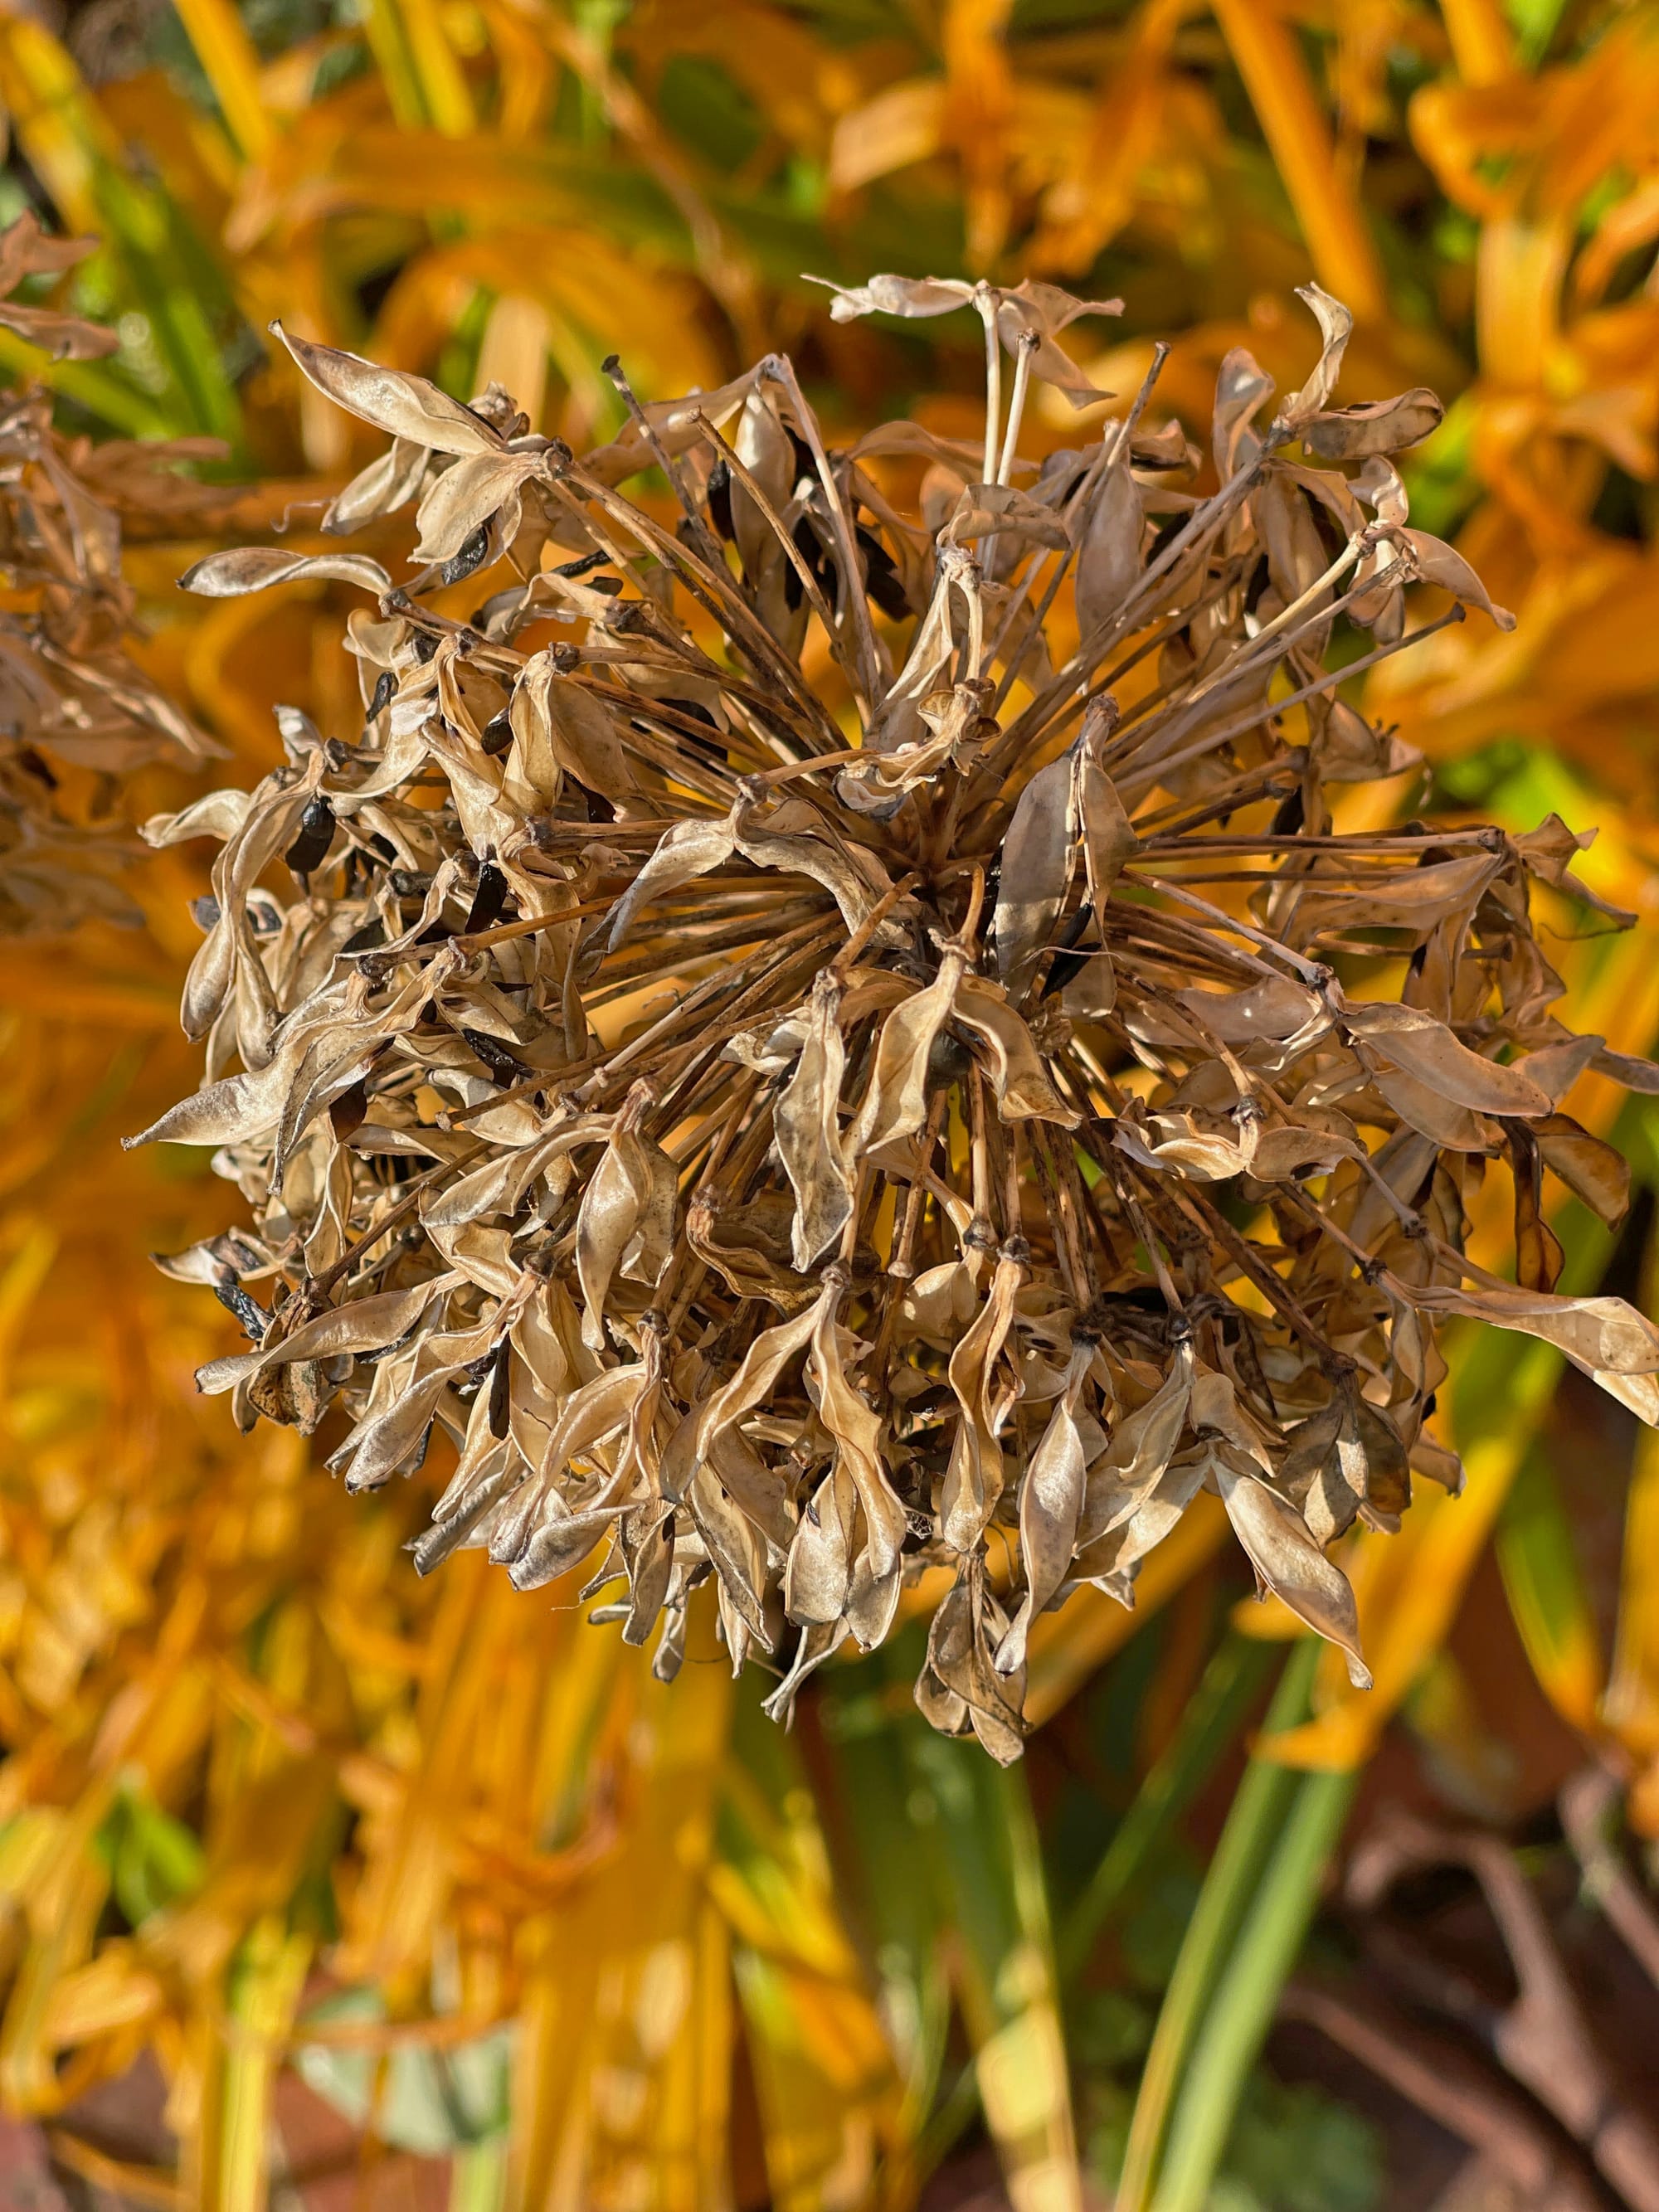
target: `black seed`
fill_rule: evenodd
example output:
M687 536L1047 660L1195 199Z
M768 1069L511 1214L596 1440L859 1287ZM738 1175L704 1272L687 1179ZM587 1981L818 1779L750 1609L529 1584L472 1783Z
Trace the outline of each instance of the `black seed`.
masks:
M723 458L716 460L710 472L706 495L706 505L711 524L720 538L729 543L735 538L731 496L731 477L728 465Z
M836 572L826 555L817 533L805 516L798 522L793 540L822 592L833 602L837 580Z
M1305 819L1304 793L1299 783L1288 793L1277 809L1271 823L1269 834L1276 836L1297 835L1304 826Z
M501 1041L485 1032L464 1026L460 1031L464 1040L498 1082L513 1082L526 1073L522 1063Z
M509 896L507 879L495 862L485 861L480 868L474 898L464 928L467 933L489 929L500 919Z
M817 481L817 465L811 446L786 423L785 428L794 453L797 481L803 477Z
M510 1407L510 1343L505 1337L497 1348L490 1379L488 1419L490 1433L498 1439L505 1437L507 1432Z
M887 550L871 532L860 525L856 540L866 563L865 591L880 611L896 621L904 618L911 611L898 570Z
M555 568L551 573L562 578L572 579L586 575L605 564L609 556L604 550L600 549Z
M331 1103L328 1110L331 1127L336 1139L343 1142L361 1126L367 1115L368 1096L365 1079L360 1079Z
M510 747L514 735L508 709L503 709L487 724L480 737L481 750L489 757L495 757L505 753Z
M337 826L331 805L325 795L318 793L309 800L301 817L299 833L284 856L286 863L296 876L306 877L325 859Z
M1072 918L1060 940L1060 948L1052 963L1041 995L1044 1000L1057 994L1085 967L1091 955L1077 953L1072 950L1080 940L1092 915L1092 905L1085 901Z
M256 1345L261 1344L271 1316L233 1279L215 1282L215 1295L236 1317L252 1342Z
M446 586L459 583L477 572L484 563L489 547L489 532L488 525L480 526L469 535L458 552L440 567L440 579Z

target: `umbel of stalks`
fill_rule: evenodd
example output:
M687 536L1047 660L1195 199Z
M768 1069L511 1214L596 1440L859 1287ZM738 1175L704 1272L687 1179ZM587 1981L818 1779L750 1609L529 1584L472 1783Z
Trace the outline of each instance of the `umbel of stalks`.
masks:
M121 574L122 525L198 519L222 499L175 475L171 464L221 450L208 441L89 446L55 430L51 392L39 386L0 392L0 935L63 928L90 915L127 920L133 911L118 884L128 831L116 800L123 775L155 757L201 760L215 750L126 653L133 627L133 598ZM115 350L117 334L54 307L11 297L26 280L64 273L94 250L95 240L48 239L27 212L0 234L0 326L59 358L91 360Z
M362 726L327 733L283 710L283 760L253 792L224 790L148 829L153 842L221 841L183 1020L206 1045L205 1083L144 1135L208 1145L249 1201L247 1224L164 1264L219 1291L252 1340L200 1376L252 1422L340 1423L330 1463L357 1491L419 1468L439 1429L457 1456L414 1564L482 1547L526 1590L587 1565L594 1614L677 1668L692 1591L712 1582L726 1650L775 1671L775 1713L838 1646L878 1644L927 1571L938 1589L917 1701L933 1724L1015 1756L1033 1625L1085 1582L1131 1604L1138 1567L1202 1489L1218 1495L1259 1578L1363 1671L1352 1589L1327 1548L1355 1522L1394 1529L1417 1480L1457 1487L1458 1463L1428 1429L1443 1317L1473 1315L1547 1338L1647 1420L1659 1414L1659 1332L1619 1299L1555 1295L1560 1255L1540 1211L1546 1170L1610 1219L1625 1206L1624 1164L1560 1108L1587 1066L1650 1090L1659 1073L1568 1030L1528 914L1536 893L1582 902L1565 828L1336 830L1333 787L1402 772L1413 757L1351 703L1346 678L1474 610L1509 627L1457 553L1412 526L1395 458L1439 419L1431 393L1334 405L1349 315L1310 289L1323 345L1302 389L1282 398L1244 352L1222 363L1208 453L1152 415L1157 374L1092 443L1023 461L1020 420L1034 380L1097 399L1055 335L1095 304L1054 291L881 278L835 298L833 314L979 313L988 384L982 445L897 422L832 447L781 356L712 392L641 404L613 362L626 429L580 459L493 387L465 406L424 381L282 333L311 382L393 441L323 518L334 536L414 506L419 538L406 581L358 552L222 551L184 580L210 595L314 577L362 587L346 636L362 672ZM1468 1252L1468 1200L1494 1161L1514 1183L1513 1278Z

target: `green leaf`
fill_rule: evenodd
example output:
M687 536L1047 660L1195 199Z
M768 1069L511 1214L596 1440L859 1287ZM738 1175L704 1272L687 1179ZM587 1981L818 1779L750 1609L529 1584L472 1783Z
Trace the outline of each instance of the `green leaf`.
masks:
M1176 1734L1147 1774L1086 1886L1066 1917L1057 1948L1062 1981L1075 1982L1103 1927L1165 1850L1176 1824L1234 1739L1271 1668L1274 1650L1267 1644L1231 1634L1218 1647L1183 1713Z
M1117 2212L1145 2212L1156 2201L1158 2212L1174 2212L1153 2190L1177 2101L1187 2096L1189 2063L1224 1990L1231 1999L1231 2043L1237 2044L1242 1991L1232 1972L1245 1924L1260 1897L1273 1892L1270 1866L1292 1822L1303 1784L1331 1778L1302 1775L1254 1753L1235 1796L1164 2002L1136 2102L1117 2201ZM1266 1734L1297 1726L1307 1717L1319 1647L1313 1639L1303 1639L1290 1650L1267 1716ZM1231 2050L1210 2046L1200 2107L1191 2116L1212 2136ZM1278 1996L1278 1980L1266 1992L1269 2019ZM1257 1949L1270 1956L1265 1936L1257 1936ZM1232 2084L1234 2106L1243 2076ZM1225 2143L1224 2124L1214 2154Z

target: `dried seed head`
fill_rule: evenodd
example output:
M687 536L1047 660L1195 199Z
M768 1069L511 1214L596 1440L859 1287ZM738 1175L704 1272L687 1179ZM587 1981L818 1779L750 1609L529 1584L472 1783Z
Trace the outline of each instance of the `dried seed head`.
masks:
M1040 1614L1085 1580L1129 1602L1138 1567L1202 1487L1219 1494L1263 1586L1362 1664L1352 1590L1324 1548L1357 1519L1393 1528L1417 1477L1455 1485L1456 1463L1424 1425L1440 1379L1437 1317L1471 1312L1547 1337L1649 1419L1659 1413L1659 1333L1618 1300L1554 1297L1555 1251L1536 1210L1545 1166L1617 1212L1622 1164L1558 1109L1566 1085L1599 1054L1550 1011L1560 992L1528 926L1531 879L1571 890L1568 831L1339 833L1329 791L1408 764L1339 689L1342 673L1406 645L1407 587L1423 579L1469 606L1508 624L1452 550L1412 529L1393 455L1438 419L1430 394L1340 410L1329 405L1349 319L1312 290L1325 347L1303 390L1281 403L1246 354L1222 364L1206 492L1182 433L1144 420L1154 380L1097 443L1023 465L1017 413L1032 376L1091 398L1054 339L1081 306L1054 293L876 280L834 313L980 311L990 356L984 454L900 422L832 451L781 358L712 393L641 405L617 441L582 458L524 430L501 394L465 408L421 380L290 338L304 373L396 441L333 505L335 532L416 503L421 571L404 587L363 556L221 553L186 580L215 593L310 574L366 586L380 603L350 618L367 720L343 744L288 717L285 760L250 797L218 793L149 833L222 839L207 935L185 988L186 1027L213 1040L215 1079L145 1133L217 1146L253 1209L234 1277L259 1340L201 1378L255 1414L313 1426L337 1403L349 1424L330 1462L358 1490L418 1468L438 1427L459 1455L416 1564L481 1545L530 1589L599 1553L634 1642L660 1627L659 1671L678 1666L690 1591L711 1577L733 1664L759 1650L784 1671L775 1711L842 1641L880 1642L907 1580L950 1566L917 1697L937 1726L1018 1753L1027 1644ZM1465 1198L1490 1157L1516 1167L1518 1287L1465 1255ZM219 1246L170 1263L229 1292ZM437 604L461 573L477 601L465 624ZM673 508L620 489L655 466Z
M111 805L122 775L158 755L202 760L216 750L127 655L133 599L120 574L123 522L186 519L202 502L201 489L173 474L170 463L201 456L204 444L86 446L53 430L52 394L37 386L0 393L0 560L7 599L0 616L0 934L62 929L90 915L127 920L134 913L118 883L129 826ZM50 239L27 212L0 234L0 325L58 357L92 359L114 350L116 334L51 307L22 303L9 296L27 277L64 272L92 252L94 241Z

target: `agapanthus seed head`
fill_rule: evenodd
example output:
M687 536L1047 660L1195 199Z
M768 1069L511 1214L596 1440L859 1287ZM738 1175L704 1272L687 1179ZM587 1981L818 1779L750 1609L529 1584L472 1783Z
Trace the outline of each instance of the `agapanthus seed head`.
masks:
M1547 1337L1648 1419L1659 1413L1659 1333L1620 1300L1556 1297L1543 1171L1616 1213L1622 1164L1560 1108L1587 1065L1647 1085L1656 1074L1571 1034L1528 915L1534 884L1588 900L1567 872L1578 841L1553 820L1526 837L1440 823L1344 835L1333 787L1401 772L1411 757L1352 702L1348 674L1407 645L1412 586L1439 587L1415 635L1494 606L1455 551L1413 526L1395 457L1439 419L1431 394L1334 407L1347 314L1310 289L1324 344L1307 383L1283 398L1243 351L1222 363L1208 457L1151 416L1158 362L1127 414L1039 466L1020 459L1021 413L1034 380L1097 399L1056 335L1097 304L1056 292L877 277L834 313L979 312L988 339L983 445L898 422L832 447L782 356L713 392L642 404L618 371L627 428L580 459L493 388L466 406L420 380L285 335L304 374L394 441L323 518L335 536L415 507L417 573L402 583L361 552L216 554L185 580L214 595L316 578L365 590L346 638L362 671L362 726L326 735L285 709L283 762L252 793L216 793L148 834L221 839L208 931L184 994L208 1079L145 1135L210 1145L251 1202L249 1224L168 1263L234 1302L254 1341L202 1375L252 1420L347 1423L329 1462L357 1490L420 1468L436 1431L457 1455L415 1565L483 1546L528 1590L589 1564L598 1615L678 1666L691 1591L711 1581L732 1664L766 1656L781 1715L826 1655L886 1637L907 1583L947 1568L917 1698L935 1725L1016 1755L1031 1626L1084 1582L1131 1602L1137 1569L1202 1488L1219 1495L1260 1580L1363 1669L1352 1589L1326 1548L1357 1521L1393 1528L1417 1479L1457 1486L1457 1462L1428 1430L1443 1316L1473 1313ZM1467 1199L1497 1158L1516 1182L1517 1279L1499 1279L1467 1255Z

